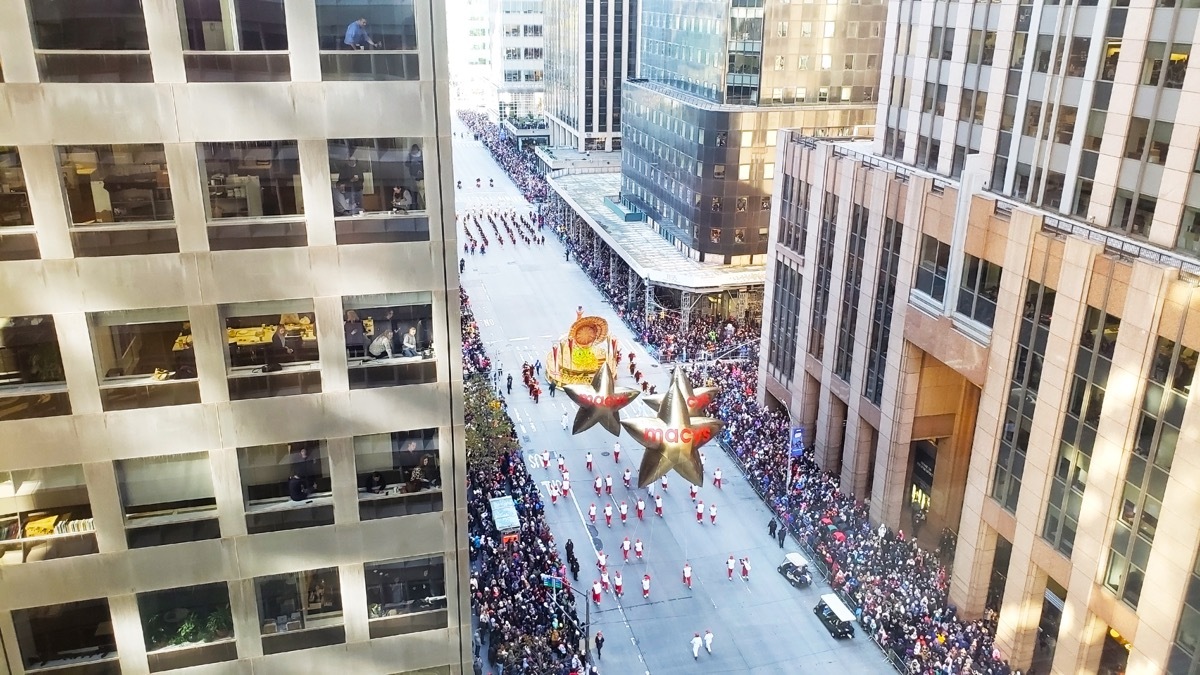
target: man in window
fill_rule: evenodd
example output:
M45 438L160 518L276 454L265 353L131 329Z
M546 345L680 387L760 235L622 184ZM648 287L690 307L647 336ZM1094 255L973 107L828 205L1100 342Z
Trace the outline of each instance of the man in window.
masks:
M371 39L366 29L367 21L364 16L360 18L348 25L345 34L344 43L351 49L360 50L364 50L368 47L378 47L379 45Z
M391 329L386 329L372 341L368 351L373 358L393 358L393 353L392 343L394 334Z
M418 356L417 349L417 331L416 327L410 327L408 331L402 338L402 344L401 355L407 357L413 357Z

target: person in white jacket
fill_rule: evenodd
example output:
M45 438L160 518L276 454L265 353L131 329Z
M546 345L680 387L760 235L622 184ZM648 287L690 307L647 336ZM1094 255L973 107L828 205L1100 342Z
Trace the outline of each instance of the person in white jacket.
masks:
M701 636L697 631L692 639L691 643L693 654L694 659L698 659L698 654L703 642Z
M712 653L712 649L713 635L711 630L706 629L704 637L704 644L707 651L710 655Z

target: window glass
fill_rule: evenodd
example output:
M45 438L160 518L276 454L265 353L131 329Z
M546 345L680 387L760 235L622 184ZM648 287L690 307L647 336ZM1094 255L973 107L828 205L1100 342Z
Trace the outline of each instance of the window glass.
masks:
M129 145L61 146L57 150L73 224L83 224L170 221L174 218L170 185L163 146L158 144Z
M46 560L95 553L96 547L90 501L81 465L67 465L0 473L0 565Z
M33 222L29 204L25 179L18 151L15 147L0 146L0 227L11 226L32 226Z
M341 643L345 640L338 568L326 568L255 578L255 587L264 653L269 654Z
M35 49L43 50L149 50L147 35L141 0L29 0L28 5Z
M116 666L117 653L111 616L107 599L102 598L12 611L12 616L22 663L27 671L69 667L76 672L99 673L115 673L120 671ZM113 668L83 669L92 664L111 660Z
M70 414L71 410L53 317L48 315L0 317L0 420L31 418Z
M345 335L351 389L401 385L436 381L436 366L432 343L432 294L428 292L343 297Z
M387 139L345 139L328 141L335 217L369 212L405 213L425 209L425 168L421 138L391 138Z
M417 49L418 44L412 0L316 0L322 72L324 80L417 80L420 76Z
M98 372L101 382L101 396L105 411L200 402L195 359L186 307L158 309L103 312L90 315L93 343Z
M137 594L137 601L151 673L237 659L233 622L227 584L223 582Z
M217 81L269 81L290 79L290 64L286 51L288 47L283 0L176 0L179 6L180 26L185 50L184 61L188 82Z
M922 235L919 263L916 275L915 288L938 301L943 300L947 275L949 258L949 246L928 235Z
M238 454L245 505L248 532L252 534L333 524L332 490L328 457L322 441L314 440L239 448Z
M361 519L365 520L442 510L440 460L436 428L354 437L356 469L358 479Z
M208 189L208 219L213 220L232 218L258 218L266 216L285 216L303 214L303 206L300 175L300 166L296 141L254 141L199 144L198 150L204 178Z
M129 545L134 548L220 538L213 483L208 453L198 453L117 460L115 469L126 522Z
M431 557L365 564L365 575L369 626L371 639L447 627L447 602L444 559L440 556Z
M1184 79L1188 66L1191 45L1185 43L1173 45L1170 50L1169 61L1166 67L1166 72L1164 82L1164 87L1177 89L1182 88Z
M315 316L311 299L225 305L221 309L225 317L228 357L230 395L235 399L301 394L320 391L319 355Z

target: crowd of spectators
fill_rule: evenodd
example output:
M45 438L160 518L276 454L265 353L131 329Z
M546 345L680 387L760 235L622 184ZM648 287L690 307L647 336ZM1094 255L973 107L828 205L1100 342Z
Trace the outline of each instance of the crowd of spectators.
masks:
M571 592L550 590L542 585L542 573L568 578L544 515L544 507L536 482L531 478L518 448L516 432L503 406L494 404L486 375L490 367L466 293L460 290L462 310L463 366L468 380L463 418L468 432L468 487L467 508L471 570L470 582L472 610L479 624L475 642L475 673L483 672L484 656L497 675L582 675L586 667L578 650L583 632ZM506 543L491 518L490 498L511 496L521 522L517 538ZM486 427L486 431L471 434L473 427Z
M520 190L525 199L532 203L543 202L548 197L549 188L545 179L537 173L535 156L530 152L523 151L501 138L499 126L490 120L486 114L480 111L460 110L457 114L471 131L475 138L486 146L496 161Z

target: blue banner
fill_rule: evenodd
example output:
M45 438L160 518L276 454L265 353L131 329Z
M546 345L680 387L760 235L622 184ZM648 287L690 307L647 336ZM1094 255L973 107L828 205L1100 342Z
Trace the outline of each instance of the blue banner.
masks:
M797 426L792 426L790 434L790 451L793 458L801 456L804 450L804 433L802 428Z

